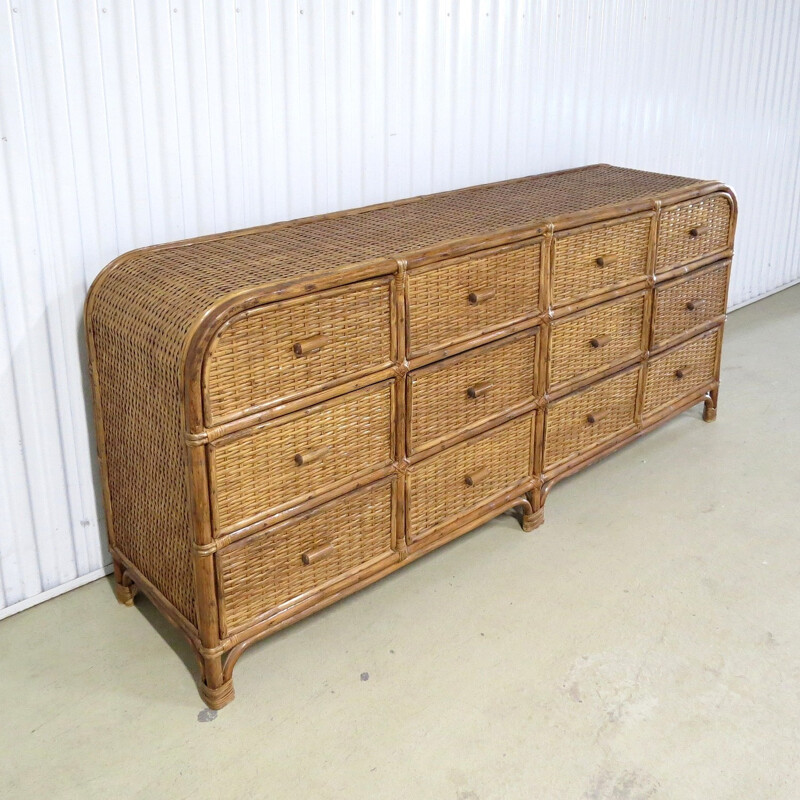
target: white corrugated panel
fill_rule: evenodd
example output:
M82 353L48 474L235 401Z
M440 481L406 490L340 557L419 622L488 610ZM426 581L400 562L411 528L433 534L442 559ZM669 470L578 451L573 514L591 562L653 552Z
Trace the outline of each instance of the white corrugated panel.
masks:
M108 560L103 548L80 314L87 287L100 268L120 252L143 245L598 161L726 181L739 192L740 220L730 305L739 306L800 279L800 4L793 2L662 0L543 0L539 2L309 0L305 2L142 0L86 2L11 0L0 8L0 414L2 429L0 485L0 616L101 574Z

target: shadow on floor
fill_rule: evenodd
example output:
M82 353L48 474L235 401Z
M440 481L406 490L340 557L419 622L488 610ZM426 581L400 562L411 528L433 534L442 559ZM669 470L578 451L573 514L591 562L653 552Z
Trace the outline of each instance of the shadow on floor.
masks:
M150 601L140 590L136 595L134 601L134 608L130 609L132 613L140 613L175 653L195 680L199 680L199 667L197 659L190 645L181 631L170 622ZM106 582L116 603L115 582L113 574L106 578Z

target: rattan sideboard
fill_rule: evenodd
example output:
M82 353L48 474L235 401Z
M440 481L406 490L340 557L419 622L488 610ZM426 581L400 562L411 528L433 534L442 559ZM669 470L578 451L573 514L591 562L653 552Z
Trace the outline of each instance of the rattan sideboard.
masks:
M713 182L597 165L138 250L121 256L100 273L89 293L85 317L108 533L119 601L130 605L139 589L184 633L199 658L201 695L215 709L233 699L232 670L242 652L254 642L334 602L508 509L519 507L525 531L541 524L545 499L553 484L700 401L707 421L716 415L720 355L737 205L729 187Z

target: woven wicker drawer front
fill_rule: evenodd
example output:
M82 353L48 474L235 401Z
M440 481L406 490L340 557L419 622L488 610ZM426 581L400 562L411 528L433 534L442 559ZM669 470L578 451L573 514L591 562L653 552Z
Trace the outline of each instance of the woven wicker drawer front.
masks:
M659 226L656 265L657 273L688 263L724 250L728 247L732 215L732 207L728 196L723 194L714 194L662 210Z
M700 390L715 379L717 354L720 333L720 329L715 328L651 359L647 365L643 406L643 416L645 417Z
M483 255L443 262L431 268L412 270L408 273L408 307L409 349L411 356L429 352L443 345L479 334L537 314L539 310L539 281L541 254L541 239L521 246L500 248Z
M725 314L729 261L703 269L686 277L677 279L656 287L653 336L653 347L657 347L678 336Z
M432 534L439 526L471 509L476 508L504 490L512 488L532 476L533 414L527 414L498 427L487 433L461 443L417 464L409 470L406 513L408 538L414 540Z
M392 381L379 384L230 436L210 445L210 458L215 529L218 534L232 531L262 519L272 512L290 507L332 488L353 477L369 473L392 462L391 422Z
M572 458L586 453L601 443L634 426L636 399L641 367L637 367L601 381L587 388L548 405L545 426L545 443L544 462L546 471Z
M643 353L645 292L639 292L619 300L611 301L554 322L551 330L549 350L550 387L551 391L579 377L626 361Z
M382 279L353 285L321 293L313 297L270 304L241 314L225 326L210 347L205 363L204 384L206 425L217 424L265 406L305 395L391 364L390 290L388 279Z
M645 277L648 269L648 248L652 216L648 215L623 222L605 223L581 230L556 234L554 242L554 254L551 272L551 302L554 308Z
M409 433L408 438L409 452L417 452L439 440L470 428L534 399L536 351L536 336L534 332L527 332L521 336L498 344L492 344L414 371L407 378L409 389Z
M220 621L223 636L254 622L257 617L283 604L324 588L337 580L354 576L385 558L393 558L394 539L391 510L393 481L383 481L335 500L300 518L247 538L220 551L217 555L217 573L220 596Z

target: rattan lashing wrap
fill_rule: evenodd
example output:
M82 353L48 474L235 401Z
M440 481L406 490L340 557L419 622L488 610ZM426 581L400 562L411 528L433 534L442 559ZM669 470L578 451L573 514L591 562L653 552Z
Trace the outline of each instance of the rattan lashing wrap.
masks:
M97 388L96 407L105 440L106 476L115 547L128 556L189 622L196 625L194 579L190 551L192 534L187 493L181 392L184 349L189 331L202 314L230 293L250 287L277 284L346 265L418 252L444 241L491 235L500 229L529 227L594 207L633 202L693 184L694 180L599 165L587 168L426 197L334 217L300 221L191 242L182 242L136 251L117 260L94 285L87 303L87 324Z

